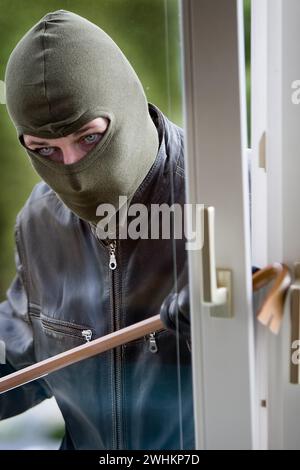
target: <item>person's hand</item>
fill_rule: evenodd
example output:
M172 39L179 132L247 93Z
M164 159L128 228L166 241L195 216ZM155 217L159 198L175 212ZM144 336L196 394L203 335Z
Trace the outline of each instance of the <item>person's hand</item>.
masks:
M161 319L167 328L175 332L177 331L181 334L186 338L190 338L190 311L189 290L188 283L177 293L172 293L167 296L164 301L161 307L160 312Z

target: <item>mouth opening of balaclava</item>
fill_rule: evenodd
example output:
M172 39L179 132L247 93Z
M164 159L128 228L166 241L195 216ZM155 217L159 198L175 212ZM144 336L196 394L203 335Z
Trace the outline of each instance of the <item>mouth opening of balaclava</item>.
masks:
M94 224L100 219L96 216L97 207L101 204L111 204L117 209L120 195L130 199L144 179L154 162L158 149L158 136L156 128L149 114L147 101L141 83L131 65L114 41L100 28L87 20L71 12L60 10L48 14L29 30L17 45L11 54L7 65L5 78L6 86L6 99L8 111L17 131L20 142L24 147L23 135L27 135L49 139L60 138L77 131L84 125L98 117L106 117L110 123L102 138L90 152L78 162L67 165L52 161L32 150L25 149L36 171L47 184L55 191L60 199L78 216Z

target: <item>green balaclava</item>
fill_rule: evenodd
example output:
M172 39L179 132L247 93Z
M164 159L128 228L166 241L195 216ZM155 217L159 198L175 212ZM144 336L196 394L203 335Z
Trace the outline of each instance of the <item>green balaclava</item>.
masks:
M147 101L141 83L132 67L122 52L110 37L97 26L85 19L71 12L60 10L48 14L29 30L17 45L11 54L7 65L5 78L6 86L6 101L9 114L16 128L20 142L24 145L23 134L49 139L64 137L78 130L93 119L100 117L108 118L109 125L103 137L89 153L78 162L66 165L53 161L46 157L39 155L36 151L26 150L36 171L70 209L81 218L95 224L100 220L96 215L96 209L99 204L110 203L117 209L120 195L131 198L149 171L156 157L158 149L158 132L149 114Z

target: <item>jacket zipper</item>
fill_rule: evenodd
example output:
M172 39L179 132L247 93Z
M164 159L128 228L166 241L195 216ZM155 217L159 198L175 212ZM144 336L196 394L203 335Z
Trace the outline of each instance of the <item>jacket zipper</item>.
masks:
M49 330L60 333L65 334L70 334L79 338L84 338L86 342L89 342L92 338L93 333L91 329L83 329L79 326L70 326L58 325L50 320L46 320L45 318L42 318L41 321L44 326Z
M109 244L110 255L109 262L109 266L110 270L114 270L117 268L116 255L115 256L116 248L116 242L114 241Z
M114 395L113 418L114 423L113 436L113 448L117 449L121 449L123 440L122 435L122 399L121 386L122 382L121 378L122 370L122 351L121 347L117 347L112 352L113 356L112 375L113 373ZM117 243L115 240L109 243L109 265L111 276L111 302L113 325L113 331L116 331L120 329L120 311L118 299L118 274L116 271L117 266L116 253Z
M154 354L158 352L158 348L155 336L156 336L156 333L154 332L149 334L149 351Z
M81 333L82 337L84 338L86 342L90 342L92 338L92 331L89 329L85 330L82 330Z

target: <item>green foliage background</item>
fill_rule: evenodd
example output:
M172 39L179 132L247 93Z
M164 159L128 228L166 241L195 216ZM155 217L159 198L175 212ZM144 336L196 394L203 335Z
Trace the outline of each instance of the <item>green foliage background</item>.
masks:
M143 84L149 101L155 103L171 119L181 125L181 71L178 0L0 0L0 80L4 80L5 67L10 53L27 30L48 12L63 9L72 11L85 17L98 25L108 33L121 48L137 72ZM0 298L4 297L6 289L15 273L13 259L13 231L16 214L21 209L33 186L38 180L24 151L18 143L15 130L9 119L5 106L0 104L0 253ZM250 51L250 0L245 0L246 36L246 54L249 71Z

